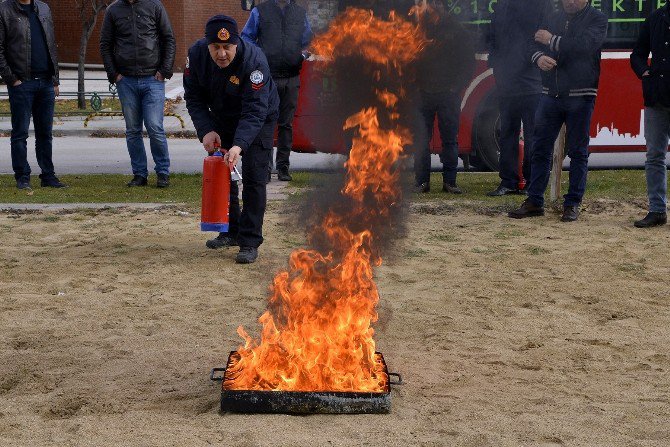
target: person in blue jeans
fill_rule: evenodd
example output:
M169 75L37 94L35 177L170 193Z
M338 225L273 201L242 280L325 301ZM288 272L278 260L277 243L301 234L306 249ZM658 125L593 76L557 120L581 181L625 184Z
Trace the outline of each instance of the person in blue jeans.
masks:
M597 94L600 71L601 50L606 36L608 20L605 15L588 4L588 0L562 0L562 10L551 14L541 28L534 35L535 44L530 60L542 70L542 94L535 118L534 140L535 145L531 160L531 175L527 190L528 197L519 208L508 213L509 217L517 219L544 215L544 194L549 181L554 144L562 126L566 125L566 147L570 162L569 192L564 196L562 222L577 221L587 182L591 119Z
M150 146L157 176L157 187L161 188L169 186L169 173L170 163L167 140L163 126L163 118L165 98L165 86L164 81L172 76L176 49L174 34L166 11L160 0L117 0L107 8L101 32L100 43L100 50L109 81L116 84L126 124L126 139L134 178L126 185L130 187L147 186L148 171L146 154L142 134L142 125L145 125L150 141Z
M639 36L630 58L632 68L642 82L645 109L644 113L645 135L647 150L645 169L649 206L647 215L642 219L634 222L634 227L645 228L667 224L667 174L666 157L670 135L670 45L670 30L667 25L670 21L670 4L655 11L641 26ZM648 59L651 52L652 57L650 65Z
M52 157L52 132L55 98L59 93L59 79L56 47L53 23L48 5L38 0L9 0L0 4L0 73L8 88L12 127L11 138L11 157L17 189L31 189L30 181L31 169L27 159L27 141L31 115L34 123L36 144L36 158L41 171L41 186L58 188L67 187L56 177Z

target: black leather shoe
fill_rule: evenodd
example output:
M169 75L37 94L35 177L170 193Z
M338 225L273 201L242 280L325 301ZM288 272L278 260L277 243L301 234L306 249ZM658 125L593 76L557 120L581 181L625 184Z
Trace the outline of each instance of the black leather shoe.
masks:
M425 182L420 184L419 184L414 187L414 191L417 193L426 193L430 192L430 184L429 182Z
M221 248L234 246L238 246L238 243L236 239L231 237L226 233L220 233L217 237L206 242L206 247L212 249L217 249Z
M30 179L28 178L22 178L17 180L17 189L22 190L29 190L33 188L31 188Z
M521 205L518 209L509 212L508 215L511 218L519 219L531 217L544 216L544 208L535 205L527 198Z
M486 195L492 197L497 197L512 194L518 195L523 193L518 189L510 188L500 185L498 188L493 191L487 193Z
M663 225L667 224L667 213L650 212L642 219L634 222L634 226L638 228L646 228Z
M58 178L54 177L52 178L46 179L42 179L41 182L41 187L62 188L67 188L68 186L60 181Z
M127 184L128 187L135 187L146 186L147 184L147 178L139 175L134 175L133 179L129 182Z
M455 184L452 184L445 182L442 189L444 193L445 192L455 194L462 194L463 191L454 183Z
M160 188L164 188L169 187L170 183L168 174L157 174L157 187Z
M280 181L292 181L292 176L290 175L287 167L281 167L283 168L278 168L278 172L277 173L279 182Z
M258 256L258 249L254 247L240 247L240 250L235 258L235 262L241 264L249 264L255 262Z
M562 213L561 221L564 222L573 222L577 220L579 216L580 210L579 211L579 206L564 206L563 215Z

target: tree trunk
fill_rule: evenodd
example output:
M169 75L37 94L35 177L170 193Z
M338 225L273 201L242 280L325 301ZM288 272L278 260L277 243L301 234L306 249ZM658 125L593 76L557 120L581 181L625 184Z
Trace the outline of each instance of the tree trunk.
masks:
M85 19L82 16L82 32L80 40L78 67L78 92L77 96L78 100L78 109L86 109L85 86L85 63L88 43L91 35L97 22L97 19L100 9L94 7L91 18Z

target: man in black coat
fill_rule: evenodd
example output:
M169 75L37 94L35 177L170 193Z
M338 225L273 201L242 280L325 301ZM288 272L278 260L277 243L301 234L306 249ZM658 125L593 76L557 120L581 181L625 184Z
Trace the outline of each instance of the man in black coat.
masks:
M219 146L227 150L226 160L234 165L243 157L242 176L243 189L242 193L243 207L240 212L239 192L237 182L231 182L229 215L230 225L228 233L219 233L217 238L207 241L206 246L213 249L240 245L240 249L236 257L236 262L245 264L254 262L258 255L258 247L263 243L262 228L266 204L266 191L267 175L272 156L273 136L278 114L279 98L266 58L260 49L240 39L235 20L225 15L216 15L206 23L205 38L199 40L189 49L187 65L183 78L186 104L199 138L208 152L214 152Z
M427 9L418 17L420 25L430 41L415 63L416 79L418 94L419 123L414 132L414 163L416 191L420 193L430 192L430 176L431 162L430 143L436 117L442 145L440 159L443 165L442 176L442 191L454 194L463 193L456 183L458 160L458 136L461 100L464 88L471 79L475 66L474 38L457 20L447 13L443 0L429 0Z
M55 175L52 159L52 130L55 102L55 97L59 95L59 72L53 22L49 6L40 0L6 0L0 4L0 74L7 85L8 91L12 125L11 140L11 157L17 189L31 189L30 180L31 169L27 159L27 141L31 115L34 123L36 144L36 156L41 172L41 187L66 187Z
M133 179L126 186L134 187L147 185L148 167L142 132L143 122L150 139L150 146L157 175L157 186L160 188L169 186L169 171L170 163L167 141L163 126L165 95L165 80L172 77L176 48L176 44L172 28L165 8L159 0L116 0L106 10L100 38L100 50L109 81L116 84L126 124L126 137L133 175Z
M294 0L268 0L255 7L242 31L242 38L248 42L261 48L267 58L280 100L276 163L278 178L281 182L292 180L289 170L289 160L293 141L292 124L298 103L298 96L300 84L300 71L307 52L303 52L308 46L312 37L312 32L304 8L296 4Z
M530 162L533 150L534 119L541 92L541 80L540 71L527 57L529 48L532 44L535 33L553 10L552 0L501 0L496 4L491 24L488 42L489 52L488 62L493 71L496 84L496 92L499 98L500 120L500 163L499 174L501 181L498 187L486 195L493 196L520 193L519 186L520 176L530 180ZM523 123L524 147L523 170L519 173L519 140L522 122Z
M562 0L562 9L550 15L546 23L535 34L535 45L528 57L542 70L542 94L535 117L534 148L531 163L531 176L527 189L528 197L519 208L509 213L509 217L517 219L544 215L544 194L549 182L554 144L562 126L566 125L566 149L571 161L568 193L564 197L562 222L571 222L578 219L579 209L586 187L588 166L591 119L598 90L600 72L601 50L607 34L608 19L604 14L588 4L588 0Z
M631 67L642 82L645 109L644 114L644 130L647 148L647 156L645 167L649 205L649 211L646 217L633 223L636 227L643 228L667 224L667 176L666 157L670 133L670 7L669 4L653 12L641 26L638 40L631 55ZM651 52L652 57L651 64L647 61Z

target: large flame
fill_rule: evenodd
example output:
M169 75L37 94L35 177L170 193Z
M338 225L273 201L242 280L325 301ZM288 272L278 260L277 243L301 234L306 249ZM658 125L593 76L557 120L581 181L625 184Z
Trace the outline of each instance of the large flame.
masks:
M343 128L356 130L346 167L348 176L340 194L349 205L346 212L331 210L311 233L309 239L318 238L328 250L300 249L291 253L288 271L279 272L274 279L268 310L258 319L263 327L259 343L240 327L237 332L246 342L238 351L240 356L229 369L227 376L233 379L223 384L229 389L300 391L358 391L379 392L385 390L387 380L383 364L376 359L373 323L378 319L375 308L380 298L373 277L373 267L380 265L382 260L375 245L374 222L389 216L390 210L402 200L399 184L399 165L404 145L410 141L409 133L396 123L399 117L396 107L401 93L372 87L382 108L368 107L349 117ZM379 20L368 11L349 9L333 22L330 29L314 43L315 51L333 61L342 56L363 56L377 72L374 77L379 78L386 67L398 72L415 57L425 40L414 25L392 15L389 21ZM380 128L380 113L390 124L389 129Z

